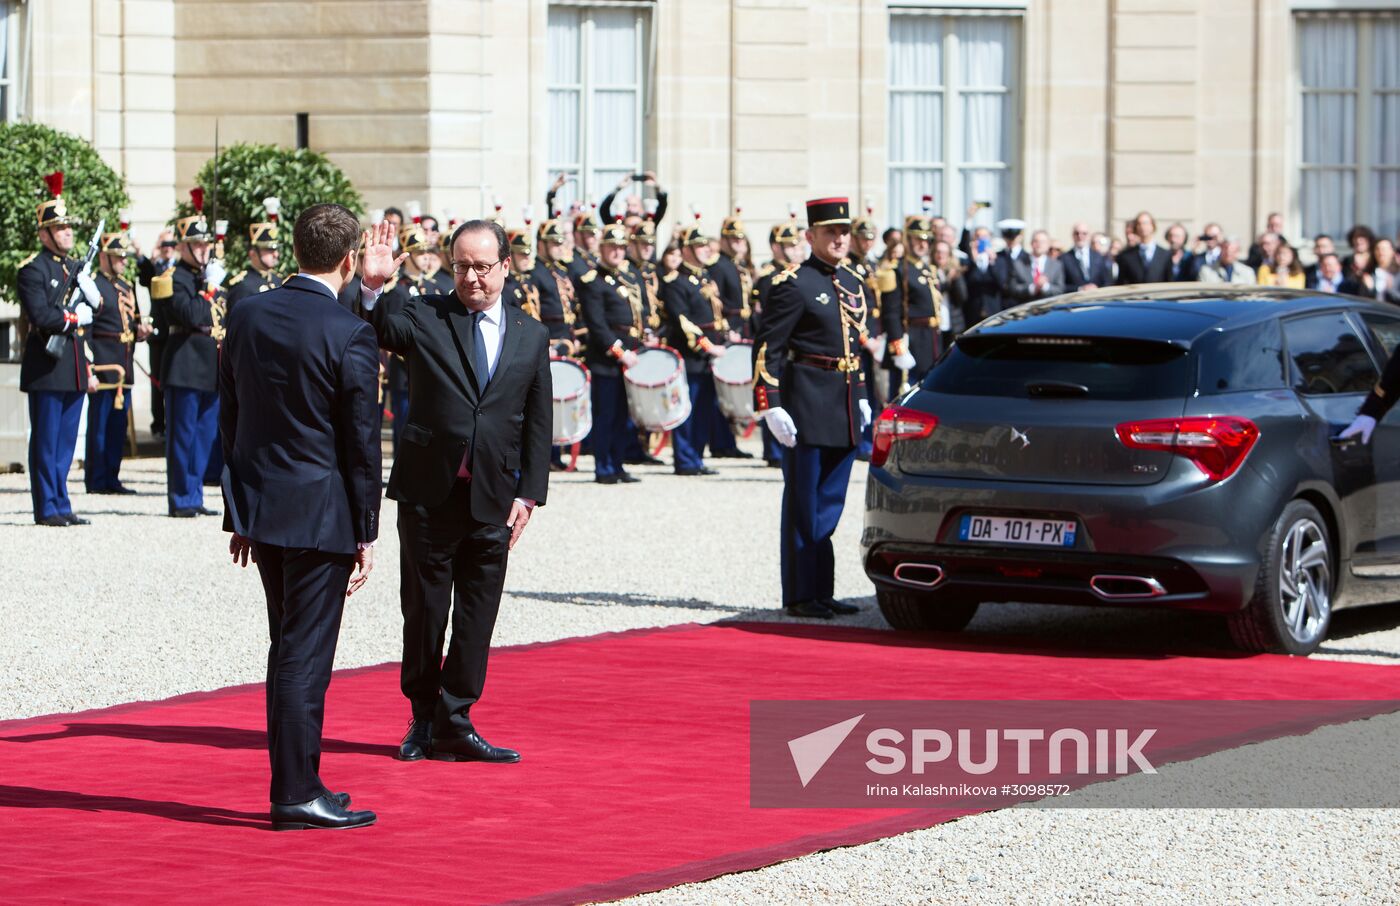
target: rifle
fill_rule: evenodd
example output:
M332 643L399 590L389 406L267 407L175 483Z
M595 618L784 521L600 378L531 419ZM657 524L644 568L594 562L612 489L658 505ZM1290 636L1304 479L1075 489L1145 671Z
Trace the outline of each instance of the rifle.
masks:
M76 283L79 277L88 273L100 249L102 233L105 226L105 218L98 222L97 228L89 244L80 268L73 270L68 276L61 293L57 298L56 304L66 313L72 313L83 299L80 289ZM44 346L48 355L56 359L62 357L69 335L65 333L51 335Z

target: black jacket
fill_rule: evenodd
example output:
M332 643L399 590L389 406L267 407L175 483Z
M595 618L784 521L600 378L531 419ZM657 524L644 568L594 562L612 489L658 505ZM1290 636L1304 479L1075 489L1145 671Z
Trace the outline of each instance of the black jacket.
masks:
M546 327L514 307L504 307L505 337L495 372L483 389L467 358L472 339L470 311L453 295L410 296L398 309L378 303L366 316L375 329L381 347L405 356L409 372L409 420L403 429L387 492L389 498L430 508L442 505L450 495L465 453L471 448L471 514L479 522L504 525L515 497L529 498L542 505L547 498L552 430L552 391Z
M280 288L246 297L230 315L219 369L220 431L226 468L222 480L225 509L224 529L266 544L347 554L378 537L381 478L381 450L378 396L378 353L373 330L339 305L326 287L309 278L294 277Z
M936 272L923 260L906 257L891 271L892 285L887 277L879 302L883 333L892 344L902 342L916 360L915 373L921 374L932 368L939 354L937 333L947 327L937 323L938 309ZM887 370L895 370L894 355L887 349L882 366Z
M782 407L792 416L800 443L814 446L848 448L857 445L862 427L858 400L865 398L864 375L860 370L861 332L857 326L868 317L868 293L860 277L845 264L834 267L813 256L798 267L773 276L761 325L754 342L754 391L756 411Z
M89 330L89 336L93 365L121 365L124 370L124 386L133 386L135 330L139 325L139 317L123 316L120 305L121 291L133 292L133 288L120 276L116 282L100 271L93 278L103 299L103 305L97 313ZM98 378L103 383L115 383L115 375L106 369L98 371Z
M688 377L704 374L711 369L711 357L704 349L703 339L720 346L727 342L728 325L722 316L722 307L717 288L705 269L683 263L680 268L662 279L660 297L666 318L667 344L682 354Z
M749 301L746 297L750 289L741 273L739 263L727 255L721 253L707 269L718 290L723 307L723 313L730 329L746 335L748 328L748 311Z
M585 350L585 360L590 370L597 375L618 376L621 372L618 355L611 350L616 346L623 350L638 350L641 346L646 321L645 288L635 282L630 274L601 267L582 277L581 313L590 338Z
M275 271L270 270L265 272L250 267L230 277L226 282L227 307L231 310L236 303L247 296L269 291L278 287L283 281L282 276Z
M72 392L86 391L88 377L85 329L67 321L59 304L68 273L80 267L81 262L43 250L23 263L17 275L18 297L28 328L21 365L20 391ZM50 356L45 348L49 338L57 333L67 337L62 356L56 359Z
M1078 249L1073 247L1062 253L1058 259L1063 267L1064 292L1077 292L1083 285L1091 283L1098 287L1105 287L1113 285L1112 265L1109 259L1091 248L1089 252L1089 268L1085 270L1078 257Z
M1140 246L1127 247L1120 252L1115 260L1119 269L1117 284L1123 285L1168 282L1171 278L1171 249L1156 244L1150 264L1144 264Z
M153 300L163 300L168 313L170 328L164 351L161 373L162 386L213 392L218 389L218 348L224 332L225 297L221 289L214 291L211 299L204 294L206 287L202 274L181 261L165 273L152 280L151 294Z

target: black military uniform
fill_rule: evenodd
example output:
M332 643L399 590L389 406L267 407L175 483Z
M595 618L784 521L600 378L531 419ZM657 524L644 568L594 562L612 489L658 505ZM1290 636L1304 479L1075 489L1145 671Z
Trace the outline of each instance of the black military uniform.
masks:
M907 255L893 270L879 272L881 324L887 343L883 366L890 373L889 398L896 396L903 381L895 358L906 351L913 356L915 363L904 377L911 384L917 383L932 367L940 353L938 309L941 298L937 288L937 276L927 261ZM909 238L932 238L931 224L926 217L911 217L906 221L905 234L907 244Z
M67 488L67 477L73 459L83 400L89 381L87 329L79 317L61 308L69 277L79 269L82 263L48 247L22 261L17 276L17 291L26 334L20 372L20 390L27 394L30 425L28 464L35 523L57 527L88 523L73 514ZM63 231L72 229L62 194L62 172L45 177L53 197L38 204L37 217L41 236ZM45 351L48 340L56 335L64 338L56 358Z
M767 304L773 281L778 276L799 266L780 257L776 256L757 270L751 296L751 335L756 336L761 329L763 312ZM794 218L787 222L776 224L770 229L769 238L770 249L775 246L792 247L802 243L801 229ZM760 420L760 432L763 444L763 459L771 467L781 467L781 447L764 420Z
M656 334L662 326L663 316L659 296L661 280L658 269L650 254L642 253L642 249L655 246L655 223L650 220L640 220L629 229L629 245L626 266L631 279L644 289L642 301L645 323L645 334Z
M624 255L618 266L609 266L600 257L599 266L581 278L580 312L589 332L584 357L591 374L591 398L593 414L592 445L595 464L595 480L604 484L631 483L640 480L623 469L628 447L635 438L635 430L628 422L628 408L622 374L624 357L642 347L646 325L645 288L633 278ZM604 248L625 249L629 241L627 230L618 222L604 228L601 239Z
M533 282L534 264L532 239L527 224L525 229L508 231L508 237L511 257L509 262L507 277L503 286L502 297L506 304L513 305L529 316L538 321L542 321L540 310L540 292ZM520 254L531 255L528 261L530 268L526 270L517 269L515 256Z
M176 221L176 238L181 247L181 261L151 282L152 301L165 303L171 326L162 363L162 385L166 396L168 509L171 516L218 515L204 506L203 489L214 446L218 441L218 350L224 334L226 299L223 289L206 281L206 266L198 263L196 244L207 248L212 236L202 212ZM202 192L195 191L196 211L202 207Z
M754 278L748 264L722 250L720 255L708 269L717 287L723 306L723 315L730 329L747 338L753 336L750 332L751 300ZM735 214L724 221L721 230L721 238L747 240L746 229L736 208Z
M814 255L801 265L774 277L755 344L755 408L768 422L795 425L795 445L783 449L784 492L781 537L782 596L784 608L794 615L823 618L857 609L834 600L834 554L831 541L842 511L861 430L869 417L859 352L869 333L865 283L844 261L828 262ZM813 229L850 225L848 200L828 197L807 203L808 217Z
M677 474L688 475L713 474L703 463L702 451L711 438L713 420L718 415L711 363L711 349L726 344L728 328L718 290L705 267L686 260L678 270L662 278L660 295L666 316L666 329L669 345L681 354L686 369L692 407L690 418L671 433ZM696 224L680 230L679 237L684 246L693 250L707 248L711 239Z
M89 494L132 494L136 492L121 484L119 474L125 448L133 382L135 345L142 333L132 285L119 271L110 275L102 269L94 279L104 303L94 319L91 332L92 368L103 387L89 396L85 467L85 485ZM101 253L114 256L124 262L133 249L125 232L104 234Z
M250 266L229 278L227 282L227 305L231 309L241 298L277 288L284 282L282 276L273 268L259 268L253 259L258 250L278 250L278 225L273 219L266 222L252 223L249 228L250 240Z
M563 254L559 258L542 254L537 255L534 276L536 286L540 293L541 320L549 330L552 347L561 355L572 356L579 354L586 330L577 314L577 287L574 276L576 259L569 247L559 219L550 218L540 225L536 237L541 253L549 244L562 244Z

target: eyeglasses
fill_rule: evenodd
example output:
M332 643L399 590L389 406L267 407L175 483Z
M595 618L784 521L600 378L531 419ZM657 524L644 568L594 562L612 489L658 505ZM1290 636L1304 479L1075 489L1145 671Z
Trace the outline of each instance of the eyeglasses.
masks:
M452 266L453 273L459 276L466 276L468 272L474 272L478 278L485 278L503 259L501 261L485 264L478 264L456 263Z

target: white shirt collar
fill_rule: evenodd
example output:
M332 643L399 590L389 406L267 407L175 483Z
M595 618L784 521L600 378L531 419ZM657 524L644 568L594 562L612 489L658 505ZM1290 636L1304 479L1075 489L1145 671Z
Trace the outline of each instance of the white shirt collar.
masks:
M312 280L322 285L327 291L331 293L332 297L338 298L338 293L325 279L317 275L298 271L297 276Z
M501 324L503 307L502 302L502 297L498 296L494 304L482 312L484 321L490 322L493 326L498 326Z

